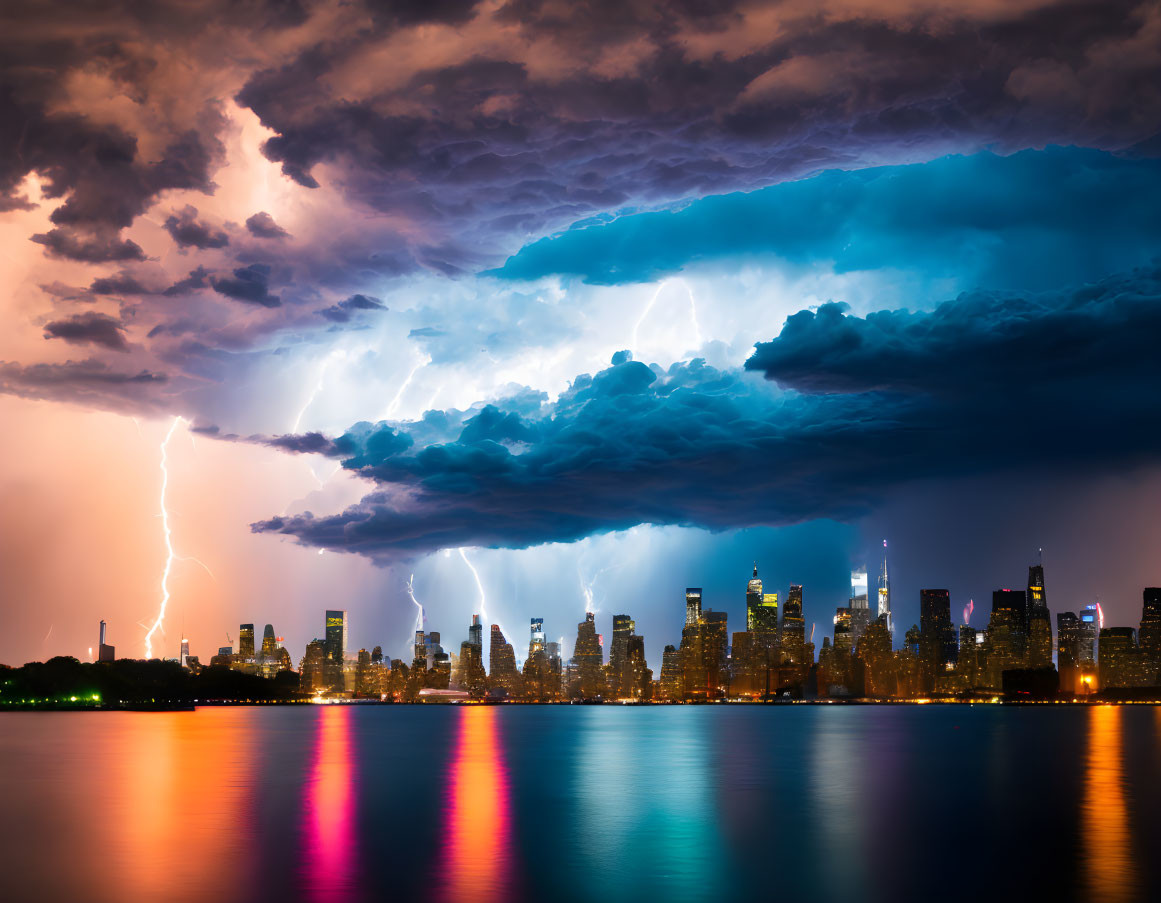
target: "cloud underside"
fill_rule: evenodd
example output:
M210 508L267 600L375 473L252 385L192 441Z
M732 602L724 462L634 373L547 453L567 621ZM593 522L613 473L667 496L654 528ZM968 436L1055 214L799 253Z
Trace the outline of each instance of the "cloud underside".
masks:
M494 404L468 416L431 411L419 423L358 425L331 444L278 440L289 450L325 451L380 487L340 515L282 517L252 525L255 531L288 535L307 545L360 553L382 561L454 546L524 547L648 523L698 526L713 530L857 516L904 482L1028 468L1101 469L1154 459L1161 443L1161 400L1156 391L1161 368L1154 344L1161 331L1161 267L1151 267L1066 291L1036 294L967 294L926 313L884 312L857 319L833 304L792 316L779 336L758 346L744 373L719 371L696 361L662 370L618 355L610 369L579 377L554 405Z

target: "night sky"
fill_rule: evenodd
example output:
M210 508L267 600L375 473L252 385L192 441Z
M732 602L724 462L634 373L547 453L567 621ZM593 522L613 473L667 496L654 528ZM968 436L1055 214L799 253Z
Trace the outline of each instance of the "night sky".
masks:
M1161 580L1161 3L1111 0L789 0L779 3L298 0L58 4L11 0L0 15L0 662L89 654L103 617L120 656L140 656L169 589L152 652L173 657L183 633L204 662L245 622L273 623L297 661L331 606L350 610L351 643L403 656L417 620L407 581L448 648L457 648L475 611L502 625L522 658L532 615L569 651L587 605L607 635L615 612L634 616L655 670L664 644L679 642L687 584L743 630L745 586L755 559L770 592L804 583L806 621L827 636L855 565L876 573L888 538L897 636L917 618L920 587L949 587L955 613L973 598L982 627L994 588L1021 587L1041 548L1053 612L1100 600L1108 624L1137 625L1143 587Z

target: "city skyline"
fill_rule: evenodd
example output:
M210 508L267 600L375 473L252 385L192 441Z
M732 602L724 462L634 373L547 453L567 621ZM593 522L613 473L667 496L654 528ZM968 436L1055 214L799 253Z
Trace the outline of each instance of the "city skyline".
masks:
M918 590L936 585L983 605L994 574L1019 572L1028 548L1044 548L1071 606L1095 599L1126 623L1161 544L1151 503L1161 492L1157 354L1161 172L1153 7L1136 3L835 3L817 17L798 6L647 4L613 23L606 10L481 3L387 13L374 2L170 6L149 15L114 1L62 17L22 3L5 8L0 183L0 306L0 416L11 439L0 444L0 662L88 652L88 611L116 626L120 650L214 648L243 611L264 612L297 649L312 639L318 600L340 598L362 639L407 637L418 603L440 624L477 610L501 624L592 609L631 611L647 640L664 633L664 601L695 581L738 622L732 576L757 557L781 594L793 581L842 605L852 567L868 566L870 618L878 615L879 541L891 537L892 618L918 620Z
M816 622L808 621L807 588L791 583L781 608L755 563L745 587L745 617L740 630L730 631L727 612L709 607L701 586L685 588L680 644L666 642L659 669L650 669L644 640L630 614L611 615L612 633L600 634L594 611L579 622L571 653L563 641L548 641L543 617L531 617L526 656L518 639L491 622L486 645L481 614L472 614L466 640L446 652L440 631L429 629L420 614L408 653L396 658L380 647L356 649L348 643L349 622L346 610L326 610L324 636L310 641L297 667L269 623L258 648L253 622L239 625L237 647L228 644L203 663L182 638L180 664L197 676L208 665L268 678L289 675L298 694L335 698L370 698L408 702L480 699L544 702L587 700L659 702L791 699L888 699L1005 697L1085 697L1122 689L1161 692L1161 587L1143 588L1139 627L1107 624L1100 603L1087 603L1078 611L1057 610L1054 631L1042 555L1027 570L1026 589L996 588L982 626L971 625L974 602L963 607L961 624L948 589L920 590L920 619L898 638L894 635L885 540L877 616L869 617L867 568L852 570L850 600L835 610L830 634L816 633ZM114 645L106 645L106 621L100 621L99 661L115 661Z

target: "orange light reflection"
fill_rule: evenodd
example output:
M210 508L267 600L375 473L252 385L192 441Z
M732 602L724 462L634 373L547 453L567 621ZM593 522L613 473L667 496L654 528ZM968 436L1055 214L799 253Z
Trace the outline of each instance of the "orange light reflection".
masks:
M478 903L511 899L511 833L508 777L499 746L496 708L482 706L465 706L460 711L459 741L453 762L447 806L449 828L443 843L444 883L441 899L458 903L469 900Z
M1081 845L1084 857L1088 898L1109 903L1135 898L1136 885L1124 775L1122 729L1123 707L1115 705L1097 705L1089 710L1089 748L1086 772Z

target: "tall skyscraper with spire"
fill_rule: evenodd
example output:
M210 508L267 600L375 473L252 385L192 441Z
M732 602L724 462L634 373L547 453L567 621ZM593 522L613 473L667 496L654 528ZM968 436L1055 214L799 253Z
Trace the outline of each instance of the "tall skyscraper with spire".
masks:
M1052 667L1052 637L1050 616L1046 601L1042 560L1029 568L1026 596L1027 642L1027 664L1029 668L1042 669Z
M764 594L762 581L758 575L758 568L755 561L752 576L747 585L746 599L747 631L763 633L772 643L776 637L778 626L778 611L777 594Z
M881 573L879 578L878 595L878 607L877 614L881 617L885 617L888 631L893 637L893 619L891 610L890 591L887 560L887 540L883 539L883 561Z

